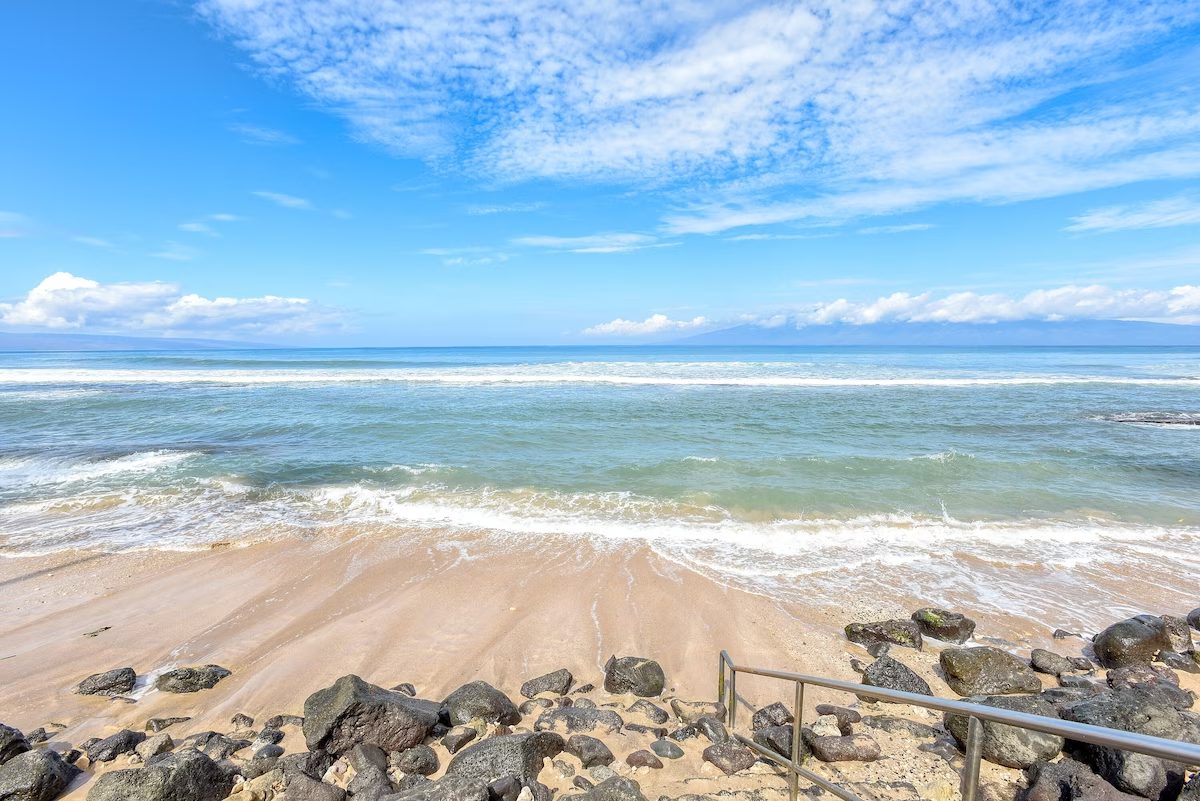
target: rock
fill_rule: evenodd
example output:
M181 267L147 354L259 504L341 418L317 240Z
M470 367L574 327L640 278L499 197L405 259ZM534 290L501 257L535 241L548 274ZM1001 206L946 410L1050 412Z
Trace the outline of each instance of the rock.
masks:
M1036 763L1053 759L1064 747L1064 738L990 721L981 721L983 734L982 757L989 762L1011 768L1026 768ZM978 697L969 699L972 703L1052 718L1059 718L1053 706L1038 696L1028 695ZM968 734L968 717L948 713L944 717L944 725L964 752Z
M1081 656L1076 657L1068 657L1068 660L1077 671L1093 671L1095 666L1090 660Z
M283 714L270 717L263 725L268 728L273 728L280 729L287 725L294 725L298 727L302 727L304 722L304 718L298 715Z
M1029 768L1029 786L1023 801L1140 801L1140 797L1121 792L1095 774L1088 766L1071 759L1065 759L1057 763L1039 762Z
M1159 618L1163 625L1170 646L1168 650L1181 654L1192 651L1194 647L1189 622L1185 618L1169 615L1164 615Z
M752 717L752 730L757 731L764 728L788 724L793 721L793 715L782 702L774 702L755 711Z
M812 729L804 728L803 733L805 744L814 756L822 762L845 762L849 761L868 762L877 760L882 752L878 742L868 735L862 734L843 736L820 736L813 734Z
M1044 649L1033 649L1030 658L1032 669L1038 672L1050 675L1057 676L1074 671L1076 667L1068 658Z
M1168 651L1164 651L1159 654L1158 660L1164 665L1169 668L1190 673L1200 673L1200 661L1198 661L1196 652L1190 652L1183 654Z
M577 797L585 801L646 801L639 784L634 780L619 776L613 776L598 783L581 796Z
M1150 664L1161 650L1171 650L1171 644L1165 626L1160 618L1149 615L1140 615L1109 626L1094 638L1093 645L1096 661L1104 668L1118 668L1136 664Z
M335 755L343 753L360 743L372 744L388 751L402 751L422 742L439 718L439 705L416 699L369 684L354 674L341 677L331 686L318 691L309 696L304 705L303 731L309 751L323 750Z
M4 801L51 801L61 795L74 778L80 771L63 760L57 752L45 748L17 754L0 765L0 798Z
M574 679L570 671L564 668L526 681L520 688L520 694L526 698L531 699L542 693L550 692L556 695L565 695L569 690Z
M30 744L38 744L46 742L49 740L49 736L44 727L40 727L29 732L26 736L26 738Z
M586 791L591 789L596 785L588 779L582 776L575 776L571 785L578 789Z
M427 745L419 744L403 751L391 754L388 761L391 765L405 774L413 774L427 776L436 772L439 767L439 760L435 751Z
M415 788L383 797L382 801L489 801L488 783L477 779L462 777L447 777L435 782L426 782Z
M87 801L219 801L229 795L233 785L233 776L224 771L211 759L198 751L189 749L156 757L154 763L143 768L108 771L97 777L87 795ZM289 801L295 801L295 797L289 796Z
M540 709L546 709L550 708L554 705L551 700L544 698L535 698L524 702L518 707L518 711L522 716L530 714Z
M1068 687L1050 688L1042 691L1038 696L1057 709L1065 704L1087 699L1103 692L1103 688L1095 685L1087 687Z
M0 724L0 766L12 758L31 749L31 746L21 731L15 728Z
M891 648L890 644L886 642L879 642L865 647L871 657L876 659L889 653Z
M85 751L91 762L108 762L123 754L133 752L137 745L147 738L143 732L135 732L131 730L124 729L87 747Z
M178 668L159 675L155 681L155 688L163 692L178 693L190 693L211 688L224 678L232 674L230 670L216 665L206 665L205 666Z
M820 716L831 715L836 719L838 728L841 735L848 735L852 733L852 728L853 724L858 723L862 720L861 714L854 710L829 704L818 704L815 710Z
M585 769L600 765L609 766L615 758L610 749L599 739L586 735L573 735L566 741L564 751L579 759Z
M667 736L676 741L685 741L685 740L699 737L700 733L695 726L689 724L669 733Z
M645 767L655 769L661 769L663 765L662 761L651 751L642 749L632 752L627 756L625 762L632 768Z
M660 665L656 661L634 656L627 656L618 658L614 655L610 657L605 666L604 690L613 694L631 693L640 697L655 697L662 693L665 683L665 675Z
M285 735L283 731L279 729L264 727L255 738L254 745L277 744L283 740Z
M542 768L544 759L556 757L566 746L561 736L550 732L539 732L491 737L469 747L453 757L446 770L445 776L473 779L489 782L506 775L516 776L524 784L534 781Z
M255 720L251 717L242 713L236 713L231 719L231 725L235 727L235 730L249 730L254 726Z
M452 755L456 753L469 743L477 738L479 733L476 729L468 726L455 726L442 738L441 743L448 751Z
M1186 620L1193 629L1200 630L1200 608L1195 608L1187 616Z
M962 644L972 637L976 626L975 622L961 614L945 610L933 608L923 608L913 613L912 620L917 623L923 635L947 642Z
M927 682L906 666L888 655L876 660L863 672L862 682L864 685L896 690L924 695L932 696L933 692Z
M671 699L670 704L671 708L678 719L685 723L692 723L702 717L707 716L723 719L726 715L726 709L724 704L720 703L697 701L685 701L678 699Z
M778 754L786 759L791 759L793 729L792 725L778 725L761 728L753 733L752 738L755 743ZM807 748L801 743L801 755L802 759L807 753Z
M345 801L346 795L344 790L336 786L324 783L302 773L296 773L287 777L286 789L284 794L286 801Z
M699 718L691 724L693 726L712 743L723 743L730 739L727 729L721 721L714 717L710 716L704 716Z
M351 797L360 801L378 801L381 797L393 794L394 788L385 771L372 762L368 762L358 769L346 788Z
M1078 638L1082 638L1082 635L1059 628L1057 628L1052 632L1052 637L1057 640L1075 637Z
M864 725L892 734L900 734L919 739L934 739L940 736L938 730L931 726L903 718L887 715L865 716L862 721Z
M611 710L566 707L545 712L534 723L534 731L557 731L566 733L599 731L606 734L616 733L625 724L620 715Z
M752 751L734 741L709 745L702 753L702 759L713 764L725 774L730 775L749 768L754 765L756 759Z
M1200 801L1200 772L1192 776L1185 786L1180 796L1178 801Z
M1184 723L1179 711L1146 688L1126 688L1061 707L1059 712L1062 719L1170 739L1180 739L1184 731ZM1148 798L1172 798L1182 785L1182 769L1179 765L1148 756L1082 743L1068 743L1098 774L1119 789Z
M920 626L914 620L885 620L867 623L851 623L844 627L845 636L849 641L866 647L883 642L921 650L923 646Z
M104 672L91 675L80 682L76 690L77 694L110 696L127 694L133 690L136 682L136 673L132 667L123 667Z
M586 683L579 686L572 690L572 694L581 695L594 691L595 687L592 683Z
M660 707L643 698L636 701L628 707L627 711L640 714L651 720L655 723L662 724L667 722L670 717L668 713Z
M811 735L822 736L830 736L837 737L843 735L836 718L831 715L820 715L810 726L806 727Z
M167 718L152 718L146 721L145 730L157 733L173 725L191 720L191 717L169 717Z
M664 738L660 738L651 744L650 749L653 753L660 757L668 759L678 759L684 756L684 751L674 743Z
M597 704L593 701L587 698L578 698L573 700L573 703L569 703L565 705L572 705L579 708L592 709L597 708ZM565 698L562 700L570 702L573 699Z
M1135 665L1109 671L1106 678L1109 686L1116 690L1135 688L1145 690L1178 710L1187 709L1193 706L1195 700L1191 693L1178 687L1178 676L1168 668L1142 665Z
M252 757L253 760L265 760L277 758L284 755L285 749L276 744L267 744L257 745L252 743L252 748L253 752Z
M504 776L490 783L488 787L489 798L493 801L516 801L523 788L521 783L515 776Z
M172 750L175 744L170 735L163 733L145 739L136 745L134 749L135 753L141 758L143 762L147 762L153 757Z
M993 647L983 646L978 647L944 650L939 657L939 663L950 687L961 696L996 695L1019 693L1036 693L1042 690L1041 682L1029 666L1013 655Z
M520 721L520 715L516 707L510 699L500 691L484 681L476 681L461 686L449 695L443 703L451 723L457 725L465 724L477 718L489 722L505 724L514 724Z

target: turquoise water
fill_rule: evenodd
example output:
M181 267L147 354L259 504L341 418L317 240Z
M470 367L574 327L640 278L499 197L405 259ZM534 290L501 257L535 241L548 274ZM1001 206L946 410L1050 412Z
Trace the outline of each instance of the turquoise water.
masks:
M1037 544L1040 559L1102 559L1116 543L1151 542L1192 554L1200 526L1200 425L1200 354L1196 349L985 349L491 348L0 355L0 549L12 555L70 548L177 548L274 536L316 536L324 526L348 526L400 537L414 530L647 542L716 571L743 571L765 553L831 569L861 562L864 548L890 559L925 558L949 547L979 548ZM1178 415L1173 426L1114 422L1116 415L1154 412Z

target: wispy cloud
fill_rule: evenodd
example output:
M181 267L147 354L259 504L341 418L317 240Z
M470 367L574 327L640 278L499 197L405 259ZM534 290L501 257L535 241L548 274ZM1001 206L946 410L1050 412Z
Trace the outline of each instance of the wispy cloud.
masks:
M250 124L234 123L229 125L228 129L241 137L245 143L260 145L295 145L300 143L299 139L289 133L273 128Z
M912 223L908 224L888 225L867 227L858 229L857 233L865 235L894 234L929 230L936 226L929 223Z
M659 242L655 236L635 233L604 233L593 235L569 237L563 236L531 236L519 237L512 240L513 244L519 246L551 249L579 253L619 253L655 247L665 247L679 244Z
M98 237L82 235L72 236L72 240L80 244L84 244L90 247L101 249L114 249L115 245L108 240Z
M212 226L203 222L194 221L182 223L177 227L183 231L203 234L214 237L220 236Z
M587 328L582 333L588 336L609 336L626 337L647 336L665 333L689 331L706 327L712 324L704 316L698 316L688 320L674 320L663 314L655 314L641 321L633 321L619 318Z
M539 210L545 207L545 202L526 202L522 203L496 204L474 204L466 206L465 210L469 215L478 216L512 213L519 213Z
M17 238L29 235L34 227L33 221L27 216L16 212L0 211L0 238Z
M0 323L24 328L43 329L88 329L100 331L154 331L164 333L200 333L215 336L263 335L311 332L340 325L340 313L321 307L307 299L275 296L206 298L196 294L184 294L178 285L159 281L110 283L106 284L65 272L51 274L29 291L23 299L14 303L0 303Z
M1096 233L1200 224L1200 197L1182 195L1138 204L1112 206L1090 210L1074 218L1064 230L1073 232Z
M304 198L287 194L269 191L262 190L252 192L252 194L259 197L270 201L282 207L296 209L311 210L313 207L309 200Z
M173 241L167 241L160 250L151 253L152 257L174 261L189 261L194 259L199 255L199 251L192 247Z
M504 263L510 259L509 255L491 248L476 246L436 248L422 249L421 254L438 258L444 266L458 267L485 266Z

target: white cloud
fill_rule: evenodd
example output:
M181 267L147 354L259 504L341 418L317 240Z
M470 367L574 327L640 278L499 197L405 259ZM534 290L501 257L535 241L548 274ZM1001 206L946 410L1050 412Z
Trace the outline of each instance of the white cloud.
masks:
M113 249L115 246L110 241L97 237L81 235L71 237L75 242L99 249Z
M508 254L484 247L476 246L466 246L464 247L436 248L427 248L420 251L423 255L432 256L438 258L444 266L458 267L485 266L507 262L509 258Z
M1200 19L1200 6L1190 0L1153 0L1136 4L1074 0L1037 4L903 0L701 3L690 0L514 0L506 5L445 3L440 0L199 0L200 13L241 46L269 77L286 81L351 124L355 137L394 152L496 179L576 178L670 186L685 205L665 221L674 233L710 233L738 226L809 220L836 220L899 212L946 201L1012 202L1146 180L1200 176L1200 86L1192 80L1196 46L1177 35ZM1175 54L1160 45L1174 37Z
M282 207L296 209L302 209L307 210L312 209L312 205L309 200L304 198L282 193L261 190L252 192L252 194L259 197L270 201Z
M220 236L215 229L207 223L195 221L182 223L177 227L181 230L193 233L199 233L214 237Z
M301 333L336 325L338 319L337 312L318 307L308 299L271 296L243 298L219 297L210 299L194 294L182 294L178 285L164 282L124 282L105 284L65 272L58 272L47 277L16 303L0 303L0 323L17 327L39 329L85 329L101 331L150 331L162 333L201 333L218 336L227 335Z
M1177 196L1138 204L1112 206L1090 210L1074 218L1065 230L1073 232L1108 232L1152 228L1161 228L1183 225L1200 224L1200 200L1190 196Z
M934 224L924 223L890 225L867 227L859 229L857 233L867 235L890 234L913 232L927 230L934 228Z
M174 261L190 261L196 258L200 254L195 248L173 241L167 241L160 250L151 253L150 255L157 258Z
M27 236L32 230L34 226L32 220L25 215L14 212L0 211L0 238L16 238Z
M594 325L584 330L583 334L590 336L646 336L664 333L688 331L705 327L711 324L704 316L698 316L688 320L673 320L663 314L654 314L642 321L634 321L618 318L606 323Z
M208 219L218 222L233 222L242 220L244 218L238 215L227 213L216 213L208 215Z
M533 236L519 237L512 240L514 245L567 251L577 253L612 253L625 252L653 247L664 247L678 243L661 243L653 236L634 233L605 233L593 235L571 237L557 236Z
M299 139L283 131L263 126L248 124L235 123L228 126L229 130L239 135L243 141L250 144L267 145L293 145L301 143Z
M488 205L484 204L478 204L468 205L465 210L470 216L481 216L508 213L516 213L534 211L544 208L546 204L542 202L525 202L521 203L497 204Z

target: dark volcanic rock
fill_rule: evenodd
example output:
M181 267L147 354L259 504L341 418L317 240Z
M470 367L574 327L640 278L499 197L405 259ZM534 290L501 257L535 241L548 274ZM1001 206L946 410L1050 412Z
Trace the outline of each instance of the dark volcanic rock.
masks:
M191 717L168 717L166 718L152 718L148 720L145 725L145 730L157 733L173 725L191 720Z
M605 665L604 687L607 692L615 694L630 693L640 697L655 697L662 693L665 683L665 675L660 665L656 661L634 656L617 657L613 655Z
M848 735L852 733L852 726L862 720L861 714L854 710L829 704L819 704L815 709L818 715L832 715L837 719L839 730L842 735Z
M1188 781L1179 797L1179 801L1200 801L1200 773L1197 773Z
M634 768L641 767L646 767L656 769L661 769L663 765L662 761L653 752L646 750L639 750L633 752L626 757L626 764Z
M694 721L691 725L707 739L713 743L720 743L728 741L730 738L728 731L722 722L716 718L711 716L703 716Z
M1140 615L1114 624L1096 635L1093 644L1096 661L1104 668L1118 668L1136 664L1149 664L1161 650L1172 650L1166 627L1160 618L1150 615Z
M78 684L76 692L85 695L123 695L132 691L136 682L136 673L132 667L124 667L89 676Z
M85 751L91 762L108 762L123 754L132 752L140 742L146 739L145 733L124 729L87 747Z
M666 723L670 717L668 713L663 709L643 698L636 701L628 707L627 711L641 714L655 723L660 724Z
M1186 620L1193 629L1200 630L1200 608L1196 608L1188 614Z
M19 754L29 751L31 746L21 731L15 728L0 724L0 766Z
M563 750L565 745L561 736L550 732L539 732L491 737L469 747L455 756L448 765L445 776L481 780L489 783L503 776L516 776L524 785L536 780L545 758L553 758Z
M1165 630L1171 651L1181 654L1192 651L1194 646L1191 635L1190 625L1186 619L1171 615L1164 615L1159 618Z
M290 776L287 781L285 796L288 801L344 801L346 797L346 792L340 788L330 784L326 784L307 775L301 773Z
M780 725L761 728L753 733L752 739L757 744L778 754L786 759L790 759L791 755L793 729L792 725ZM808 752L802 741L800 755L802 759Z
M634 780L619 776L613 776L597 784L582 795L573 797L582 801L646 801L639 784Z
M573 681L573 676L569 670L564 668L526 681L520 688L520 694L526 698L531 699L542 693L551 692L557 695L565 695L569 690Z
M1011 654L993 647L983 646L961 649L946 649L939 655L939 663L950 687L961 696L1012 694L1017 693L1036 693L1042 690L1041 682L1031 668L1021 660Z
M1155 666L1136 665L1108 671L1107 682L1114 690L1131 689L1142 689L1154 695L1162 701L1180 710L1192 707L1195 699L1190 692L1179 688L1177 675L1171 669Z
M1071 759L1065 759L1057 763L1040 762L1029 768L1029 787L1022 801L1140 801L1140 797L1121 792L1098 776L1086 765Z
M439 760L435 751L427 745L420 744L404 751L391 755L389 761L391 765L405 774L413 774L427 776L436 772L439 767Z
M1164 651L1159 654L1158 658L1161 663L1169 668L1190 673L1200 673L1200 661L1198 661L1196 652L1178 653L1168 651Z
M1076 667L1068 658L1044 649L1033 649L1030 658L1032 668L1038 672L1050 675L1057 676L1075 671Z
M211 688L224 678L230 676L232 672L223 667L215 665L178 668L159 675L155 681L155 688L163 692L180 693L190 693Z
M516 707L510 699L500 691L484 681L475 681L459 687L446 698L443 704L451 723L455 725L465 724L476 718L492 723L514 724L520 721L520 715Z
M566 707L545 712L534 722L534 730L539 731L582 732L600 731L604 733L614 733L622 728L624 722L620 715L611 710Z
M927 682L906 666L890 656L884 656L874 662L864 670L862 681L864 685L884 688L931 696L933 692Z
M792 723L793 715L782 702L774 702L755 711L752 717L752 730L757 731L764 728Z
M961 644L970 639L974 632L977 623L962 614L946 610L926 607L913 612L912 618L918 625L922 634L939 640Z
M901 734L920 739L934 739L940 736L939 730L929 725L890 715L873 715L864 717L862 722L866 726L893 734Z
M435 782L426 782L415 788L383 797L382 801L489 801L488 782L468 777L447 777ZM291 801L290 796L286 801Z
M554 703L550 700L545 698L537 698L524 701L518 708L520 715L528 715L540 709L547 709L553 707Z
M677 745L669 740L664 738L660 738L651 744L650 748L657 756L668 759L678 759L684 756L684 751Z
M684 723L692 723L705 716L720 718L724 718L727 711L725 705L719 702L687 701L676 698L669 701L672 711L678 719Z
M844 629L846 638L850 641L866 647L880 643L888 643L918 649L922 649L922 638L920 626L913 620L885 620L866 623L850 623Z
M57 752L44 749L18 754L0 766L0 798L4 801L51 801L61 794L80 771L63 760Z
M157 757L153 764L142 768L110 771L98 776L87 795L87 801L219 801L228 795L233 786L233 777L207 756L195 750L186 750Z
M666 727L649 726L633 723L626 723L623 727L623 731L630 732L635 732L649 735L657 738L666 737L668 733Z
M573 735L566 741L564 750L579 759L585 769L598 765L610 765L615 758L610 749L599 739L586 735Z
M273 728L280 729L287 725L294 725L298 727L302 727L305 719L301 716L288 714L276 715L270 718L265 722L264 726L268 728Z
M1025 768L1038 762L1052 759L1063 749L1064 739L1056 736L989 721L981 721L983 732L982 757L990 762L1012 768ZM973 703L1052 718L1058 718L1056 708L1038 696L1017 696L996 696L968 699ZM944 724L961 749L965 749L968 733L968 719L962 715L945 714Z
M814 756L822 762L837 762L856 761L865 762L874 761L879 758L881 751L878 742L868 735L862 734L843 736L818 736L806 727L803 731L804 742Z
M478 736L477 730L468 726L455 726L440 739L442 744L452 756L455 754L469 743L475 740Z
M422 742L439 718L439 707L434 703L417 699L370 684L355 675L348 675L339 679L331 686L315 692L305 700L303 729L308 749L340 754L360 743L373 744L385 750L404 750Z
M730 775L749 768L755 763L756 759L751 750L733 741L709 745L702 753L703 760L712 763L726 774Z

